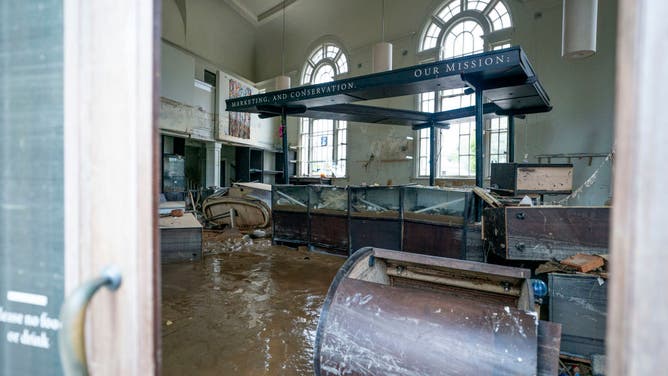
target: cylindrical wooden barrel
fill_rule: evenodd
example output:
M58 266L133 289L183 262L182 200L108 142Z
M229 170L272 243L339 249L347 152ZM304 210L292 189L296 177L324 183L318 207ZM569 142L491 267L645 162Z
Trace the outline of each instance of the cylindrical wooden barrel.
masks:
M496 305L488 301L477 301L469 295L445 294L437 289L398 286L387 278L387 266L373 256L374 249L368 248L354 253L341 268L330 287L320 318L316 336L314 356L314 370L317 375L536 375L536 332L537 324L535 315L508 305Z

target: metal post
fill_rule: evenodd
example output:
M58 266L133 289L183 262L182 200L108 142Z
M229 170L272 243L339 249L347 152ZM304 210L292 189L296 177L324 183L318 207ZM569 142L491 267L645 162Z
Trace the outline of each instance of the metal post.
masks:
M475 147L476 153L475 160L476 186L483 187L484 163L484 153L483 130L484 125L483 120L483 90L480 88L476 88L475 95L475 130L476 134L475 141ZM476 221L480 221L482 214L482 199L478 198L476 201Z
M281 124L283 131L282 138L283 160L283 164L284 184L289 184L289 157L287 127L287 119L286 110L284 106L281 111Z
M515 127L514 116L510 115L508 118L508 162L513 164L515 153Z
M435 186L436 166L437 161L436 158L436 140L435 127L433 122L429 126L430 134L430 152L429 169L430 173L429 178L429 186Z

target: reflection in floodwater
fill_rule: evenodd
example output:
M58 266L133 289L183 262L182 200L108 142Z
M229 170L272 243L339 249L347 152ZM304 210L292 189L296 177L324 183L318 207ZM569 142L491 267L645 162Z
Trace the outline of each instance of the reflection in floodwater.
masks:
M210 237L205 231L205 256L202 262L162 265L162 344L163 374L168 375L297 375L312 374L312 356L318 317L326 292L336 272L343 262L343 258L313 253L300 252L289 248L273 246L267 241L231 247L220 246L225 242Z

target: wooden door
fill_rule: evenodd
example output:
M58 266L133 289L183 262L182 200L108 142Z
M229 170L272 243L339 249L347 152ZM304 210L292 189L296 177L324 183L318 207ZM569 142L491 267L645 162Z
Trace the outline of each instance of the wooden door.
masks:
M0 374L62 374L58 345L62 325L58 316L64 299L82 283L95 277L107 266L114 265L120 272L124 282L115 292L103 290L93 297L86 316L86 350L90 372L97 375L146 375L158 373L159 360L159 278L156 246L158 241L154 223L157 211L156 146L155 118L157 98L156 80L159 33L159 1L109 0L45 0L40 2L14 1L0 6L0 65L0 102L3 107L0 130L0 166L3 176L0 186L0 352Z

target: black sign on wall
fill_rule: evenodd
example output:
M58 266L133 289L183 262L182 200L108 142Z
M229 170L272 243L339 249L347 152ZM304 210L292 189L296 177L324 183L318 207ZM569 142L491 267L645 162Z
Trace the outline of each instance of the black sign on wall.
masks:
M0 300L0 375L58 375L62 373L58 353L58 335L61 325L58 318L64 291L64 229L63 159L63 0L44 0L39 2L27 1L8 1L0 9L0 24L3 30L0 39L0 146Z

